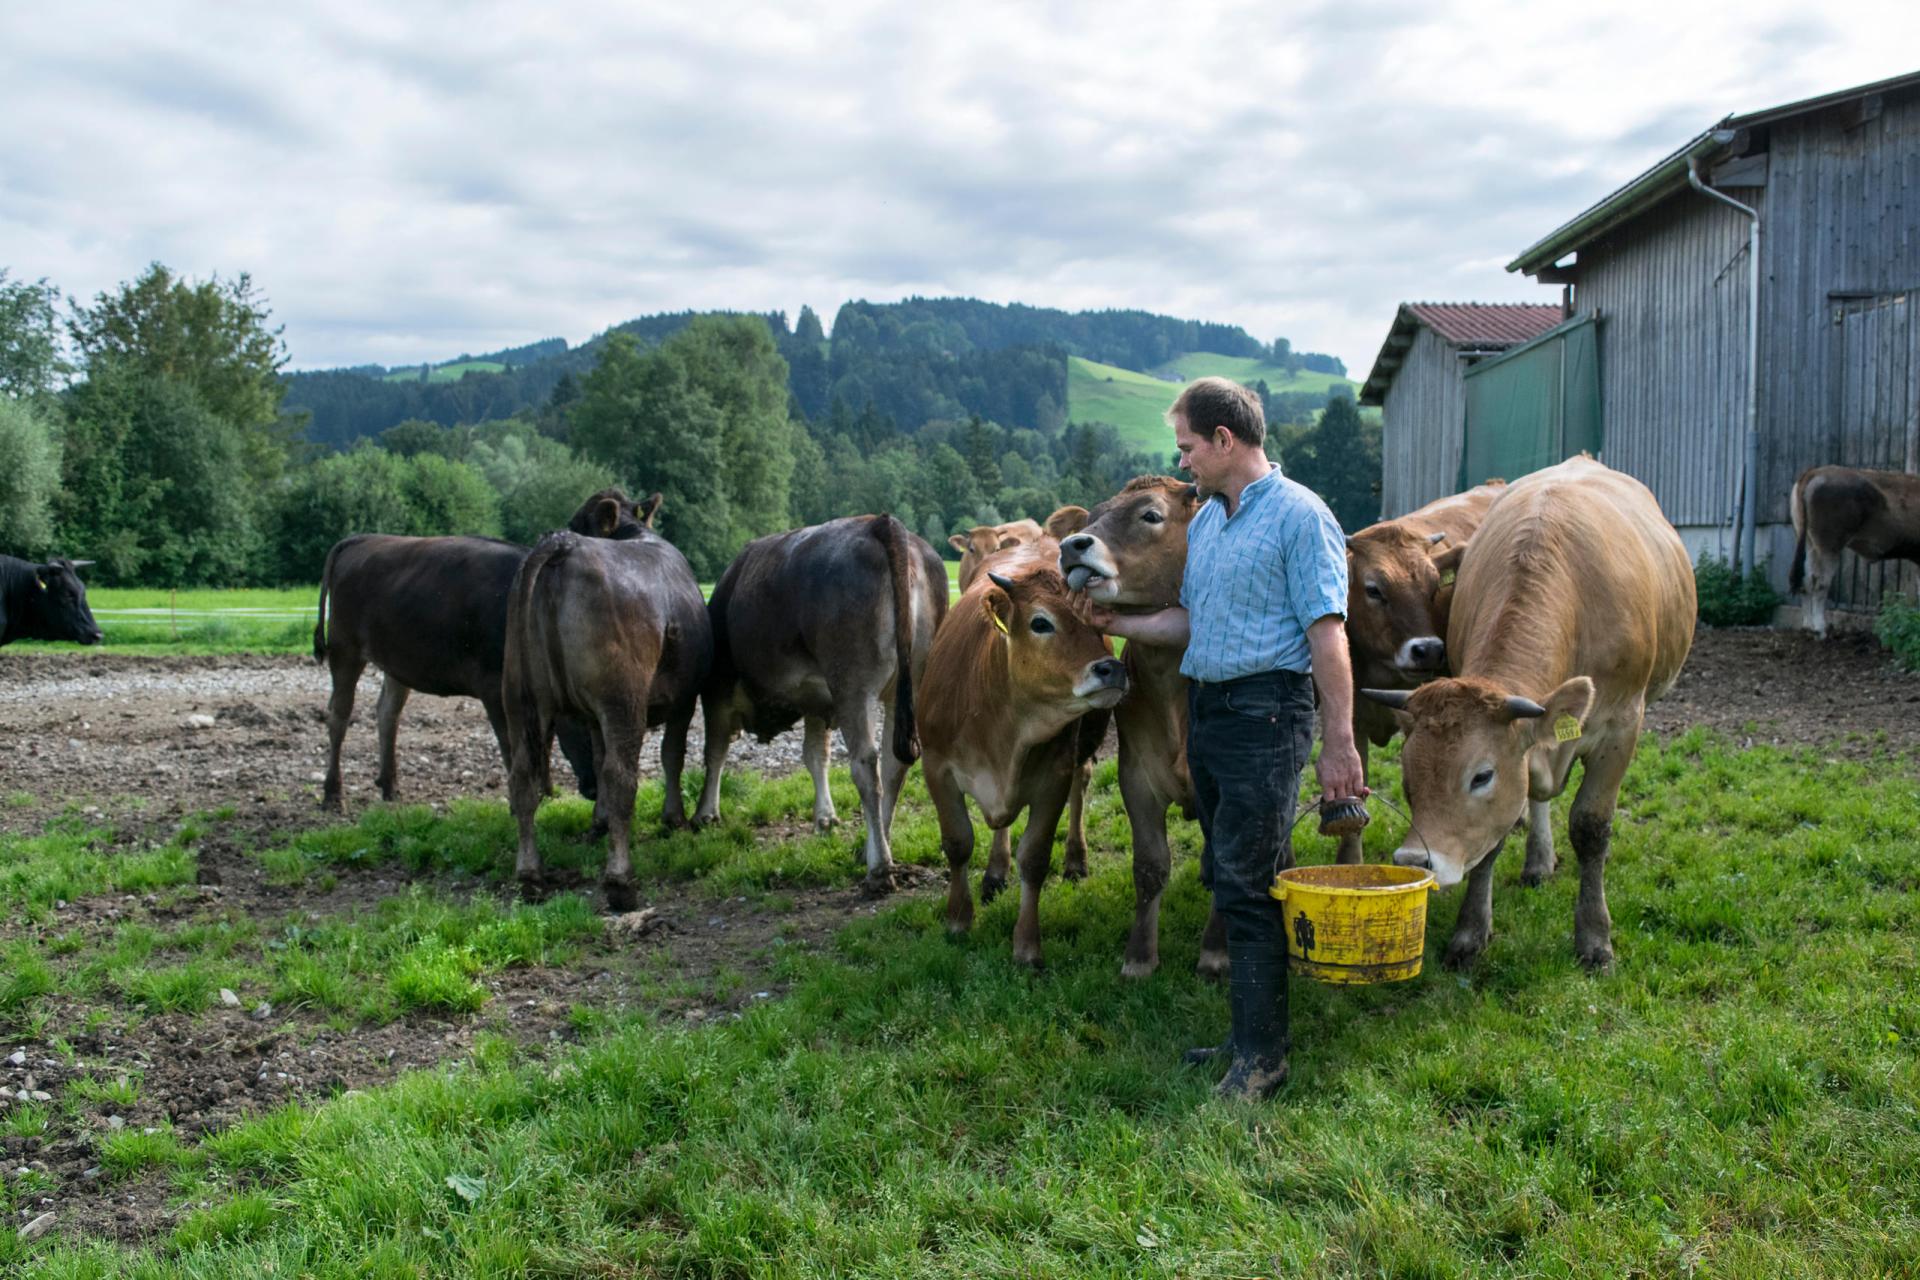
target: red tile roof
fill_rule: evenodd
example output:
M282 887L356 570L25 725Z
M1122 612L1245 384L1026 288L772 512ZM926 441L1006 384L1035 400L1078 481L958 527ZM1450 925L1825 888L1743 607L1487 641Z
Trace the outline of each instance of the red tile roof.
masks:
M1520 344L1540 335L1561 322L1564 317L1560 304L1408 303L1407 308L1421 322L1450 344L1458 346L1502 347Z

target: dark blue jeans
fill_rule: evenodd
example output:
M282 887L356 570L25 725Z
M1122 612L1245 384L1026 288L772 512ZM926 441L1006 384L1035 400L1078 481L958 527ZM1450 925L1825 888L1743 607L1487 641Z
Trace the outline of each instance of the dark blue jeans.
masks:
M1276 871L1293 866L1291 835L1301 772L1309 757L1316 711L1310 676L1278 670L1220 683L1189 683L1188 761L1204 838L1201 875L1226 926L1229 945L1270 945L1285 963L1283 908L1267 894Z

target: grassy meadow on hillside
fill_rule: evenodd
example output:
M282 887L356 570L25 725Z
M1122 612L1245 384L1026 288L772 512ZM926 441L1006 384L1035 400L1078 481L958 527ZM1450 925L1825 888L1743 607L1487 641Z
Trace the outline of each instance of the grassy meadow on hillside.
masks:
M501 362L482 360L454 361L452 363L432 367L426 381L436 383L455 382L470 372L479 373L502 373L509 367ZM383 380L389 382L421 382L417 368L404 368L387 373Z
M1334 386L1356 386L1349 380L1328 374L1302 370L1289 382L1283 368L1251 358L1195 353L1171 362L1148 374L1074 357L1068 358L1068 418L1072 423L1103 422L1116 427L1124 447L1151 453L1171 452L1170 434L1163 415L1186 383L1204 376L1224 376L1247 384L1265 378L1273 392L1310 392L1322 396Z
M1303 369L1291 374L1282 366L1257 358L1230 356L1207 352L1194 352L1180 356L1150 371L1155 376L1184 383L1208 376L1222 376L1244 384L1265 380L1272 392L1312 392L1322 395L1338 385L1357 389L1357 383L1338 375Z
M1051 882L1041 905L1048 968L1026 973L1008 955L1015 893L981 910L971 936L948 939L935 894L918 892L856 919L823 954L773 948L784 996L696 1026L646 1009L578 1013L578 1046L487 1039L469 1058L322 1104L280 1108L202 1139L92 1129L106 1179L167 1176L183 1213L150 1249L0 1233L0 1262L24 1277L401 1276L1896 1276L1920 1268L1920 790L1910 756L1841 763L1815 752L1746 749L1698 731L1642 746L1624 788L1609 879L1618 967L1589 976L1570 954L1574 858L1542 889L1521 889L1514 846L1496 878L1496 940L1477 969L1456 975L1437 964L1460 897L1435 899L1425 973L1411 982L1356 990L1294 984L1294 1078L1271 1105L1250 1109L1213 1100L1210 1074L1179 1066L1181 1048L1218 1037L1224 997L1191 974L1204 909L1192 823L1174 823L1179 860L1163 917L1163 969L1137 984L1117 976L1132 894L1114 764L1100 765L1088 808L1094 874L1080 885ZM108 1010L162 998L205 1007L221 985L309 992L347 1020L393 1017L424 997L471 1008L503 966L563 963L590 922L572 899L540 908L427 909L416 891L349 921L309 920L209 953L203 921L125 937L70 937L45 929L13 944L4 1017L32 1021L37 1003L76 991ZM722 828L646 841L634 855L643 881L776 903L800 887L854 882L849 833L789 838L808 806L805 777L765 781L733 775ZM386 807L259 852L282 877L339 875L395 863L423 876L506 872L511 825L501 802L467 801L446 812ZM0 842L0 903L37 920L55 896L191 883L192 839L109 860L78 830ZM540 838L552 864L594 869L583 801L543 809ZM900 860L936 864L937 831L916 780L895 824ZM88 1118L112 1110L112 1081L54 1104ZM1389 815L1368 829L1369 856L1383 857L1403 830ZM57 1119L37 1104L6 1113L9 1134ZM0 1183L9 1218L31 1204L30 1178ZM1392 750L1377 756L1379 784L1397 789ZM1303 862L1332 855L1302 827ZM642 821L658 819L658 785L640 799ZM836 799L853 812L845 771L834 772Z

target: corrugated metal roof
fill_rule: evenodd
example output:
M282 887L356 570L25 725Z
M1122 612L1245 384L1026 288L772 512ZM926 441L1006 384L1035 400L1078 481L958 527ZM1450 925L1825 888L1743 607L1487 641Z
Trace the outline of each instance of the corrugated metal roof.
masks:
M1402 303L1389 334L1362 389L1358 401L1364 405L1380 405L1420 327L1427 327L1450 346L1483 351L1498 351L1532 340L1561 323L1565 317L1560 304L1419 303Z
M1706 158L1724 150L1724 141L1740 129L1758 127L1877 94L1909 91L1920 85L1920 71L1743 115L1728 115L1716 126L1695 136L1656 164L1524 250L1506 269L1535 274L1687 187L1688 160L1693 154Z

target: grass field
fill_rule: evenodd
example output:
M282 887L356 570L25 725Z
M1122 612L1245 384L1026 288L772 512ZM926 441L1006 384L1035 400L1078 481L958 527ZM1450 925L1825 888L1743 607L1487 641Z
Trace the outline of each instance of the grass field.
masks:
M454 362L433 367L427 380L431 382L456 382L468 372L499 373L509 367L499 362L480 360ZM384 376L384 380L390 382L419 381L418 367L393 371Z
M1104 422L1116 427L1126 447L1150 453L1171 452L1170 433L1163 415L1186 382L1205 376L1225 376L1244 383L1266 378L1273 391L1310 391L1323 395L1332 385L1357 385L1333 375L1305 372L1287 382L1283 370L1256 360L1201 353L1180 358L1152 373L1141 373L1074 357L1068 359L1068 413L1071 423Z
M1459 898L1435 900L1424 976L1396 986L1342 990L1295 983L1293 1080L1274 1103L1252 1109L1214 1101L1209 1076L1178 1065L1182 1047L1218 1038L1225 1001L1190 973L1204 911L1186 822L1163 925L1164 968L1140 984L1116 976L1132 896L1113 764L1101 766L1090 802L1091 879L1050 886L1041 910L1050 967L1031 975L1009 960L1013 894L982 910L971 937L948 940L931 897L907 900L847 927L830 953L781 960L788 996L696 1028L645 1011L582 1020L584 1043L547 1052L496 1039L466 1060L319 1106L283 1108L204 1139L94 1129L107 1179L165 1171L186 1211L171 1236L142 1252L0 1232L0 1264L25 1277L402 1276L1901 1276L1920 1269L1920 793L1908 756L1857 765L1694 734L1643 746L1624 787L1609 886L1619 964L1590 977L1571 957L1572 857L1548 886L1523 891L1511 849L1496 888L1497 938L1477 970L1455 975L1437 965ZM500 965L560 963L588 921L563 903L464 916L397 903L350 922L301 921L305 987L352 1019L399 1016L413 999L470 1008ZM48 993L91 988L143 1006L192 1008L219 986L261 979L197 936L63 938L47 929L10 945L0 1016L29 1022ZM756 825L805 815L805 779L743 783L720 831L655 840L636 848L637 874L726 896L853 881L845 837L776 838ZM505 806L473 801L447 813L389 808L263 853L287 877L397 861L424 872L502 871L509 860ZM54 897L190 882L192 839L107 857L78 829L0 842L0 907L30 918ZM553 861L592 867L581 802L543 810L541 837ZM895 829L902 860L933 863L938 841L921 786L911 782ZM0 1179L9 1222L32 1203L31 1177ZM46 1107L15 1106L0 1123L15 1134L49 1122ZM1370 857L1390 849L1402 831L1391 818L1368 829ZM122 1081L55 1104L95 1114ZM1302 861L1327 860L1329 842L1303 834Z

